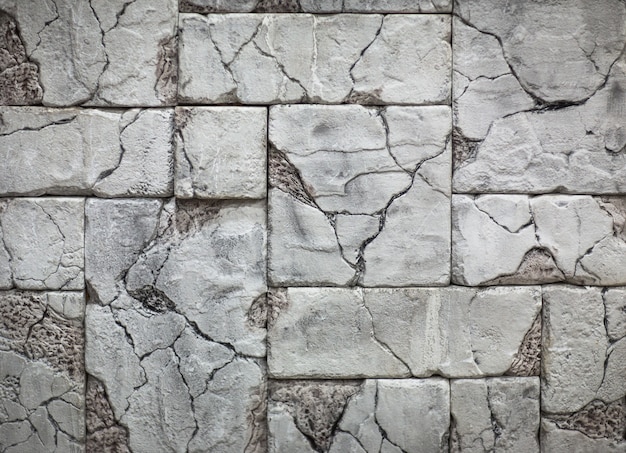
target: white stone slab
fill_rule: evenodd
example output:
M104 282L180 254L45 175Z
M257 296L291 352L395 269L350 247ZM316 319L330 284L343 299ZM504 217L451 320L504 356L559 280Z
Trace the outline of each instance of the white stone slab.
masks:
M222 103L265 104L296 102L331 103L355 102L373 104L437 104L449 102L451 53L450 46L450 17L443 15L363 15L355 14L320 16L305 14L266 14L209 15L181 14L179 98L186 103ZM378 70L383 65L386 71Z

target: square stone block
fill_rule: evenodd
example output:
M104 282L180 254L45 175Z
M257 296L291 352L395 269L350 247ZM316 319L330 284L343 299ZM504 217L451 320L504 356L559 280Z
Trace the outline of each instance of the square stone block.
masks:
M624 120L624 93L626 89L626 56L623 51L626 34L626 5L618 0L602 0L591 2L513 2L505 6L498 0L462 0L455 10L453 46L454 51L454 165L453 192L458 193L536 193L609 194L626 193L626 124Z
M471 379L452 380L450 384L451 412L452 423L451 428L450 453L496 451L526 453L539 452L540 401L540 386L538 377Z
M367 453L390 452L404 452L411 453L448 451L448 432L450 421L450 388L447 380L438 378L420 380L380 380L370 379L362 381L271 381L269 389L268 422L269 428L269 453L291 452L306 453L324 452L333 453L358 452Z
M266 161L267 151L267 112L266 108L246 107L178 107L176 111L177 123L176 172L175 193L178 198L214 198L218 199L247 198L265 198L267 191Z
M475 377L505 374L523 376L539 374L541 326L540 318L541 292L538 287L508 287L481 289L458 287L441 288L377 289L307 288L273 289L268 298L268 362L270 375L279 378L337 378L430 376L437 374L449 377Z
M453 195L452 200L452 281L465 285L532 284L563 282L591 285L626 285L626 197L604 197L553 195L532 196L520 195Z
M37 107L0 107L0 158L4 163L0 168L0 195L39 195L46 194L69 195L95 195L105 197L138 196L164 197L173 194L173 109L132 109L124 111L115 110L77 109L53 109Z
M190 13L214 13L219 12L226 13L263 12L284 13L288 12L331 13L354 12L369 13L373 12L384 13L449 13L452 9L452 0L446 0L305 0L239 0L235 1L229 0L179 0L179 8L181 12Z
M0 67L0 104L26 105L42 103L47 106L95 105L102 106L150 106L171 105L176 101L177 78L177 0L139 0L128 2L101 0L84 1L66 0L0 0L0 26L11 38L8 48L10 68Z
M444 106L370 108L359 106L319 106L292 105L271 107L269 129L270 148L269 161L269 278L274 286L387 286L446 285L449 281L450 225L450 129L449 108Z
M106 389L106 399L98 398L100 409L94 411L95 419L109 416L109 427L125 426L129 437L118 442L127 442L132 451L243 451L247 445L262 450L264 444L266 303L265 268L265 202L218 202L144 199L114 200L90 199L86 207L87 280L90 298L86 314L86 368L96 382L95 397L99 381ZM99 431L95 422L87 428L95 436L106 438L120 434Z
M304 102L313 103L336 103L354 102L370 104L444 104L450 102L450 77L451 60L450 37L451 21L448 15L392 15L354 14L319 16L307 14L240 14L212 15L180 14L179 63L180 67L179 100L190 104L266 104Z
M84 452L85 430L84 319L85 298L83 293L71 292L0 291L0 450L7 452L47 453L52 451L75 452Z
M0 200L0 289L65 290L80 290L84 288L84 207L85 203L83 198L12 198Z

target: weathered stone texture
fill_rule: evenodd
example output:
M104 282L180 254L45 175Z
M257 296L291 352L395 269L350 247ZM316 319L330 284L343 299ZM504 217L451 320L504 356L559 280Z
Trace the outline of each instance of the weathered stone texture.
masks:
M47 292L3 291L0 295L0 450L7 453L27 452L31 453L64 452L82 452L85 438L84 385L84 294L75 292Z
M11 198L0 200L0 289L65 290L80 290L84 288L84 198Z
M623 197L606 197L547 195L532 197L521 195L486 195L482 196L456 195L452 197L452 281L467 285L504 284L530 284L560 282L597 285L618 285L626 283L626 236L624 232L626 214Z
M626 129L624 123L624 92L626 88L626 61L624 51L626 40L626 5L618 0L555 2L516 2L503 6L494 0L466 0L458 2L454 24L454 117L458 135L457 148L474 148L469 152L455 154L454 192L490 193L543 193L554 192L600 194L623 193L626 189Z
M96 110L92 109L54 109L31 107L0 107L0 159L4 163L0 168L0 195L39 195L43 194L74 195L93 194L106 197L133 196L167 196L173 193L173 109ZM29 178L24 176L26 169L29 173Z
M538 436L540 423L539 387L539 378L516 378L500 378L451 380L451 414L452 420L450 446L450 453L497 451L526 453L539 452Z
M201 15L181 14L179 98L186 103L228 103L265 104L297 102L331 103L354 102L370 104L435 104L448 102L450 95L450 18L444 15L341 15L319 16L304 14L276 15Z
M537 373L538 351L526 352L525 341L541 309L541 292L535 287L474 289L458 287L444 288L380 289L292 288L283 291L278 315L272 317L273 305L271 301L268 330L268 361L270 374L275 377L288 378L298 377L331 378L430 376L436 374L452 377L473 377L504 374L523 356L526 364L512 374Z
M449 282L450 215L450 185L449 109L445 106L368 108L360 106L279 106L270 108L269 203L270 241L269 252L269 278L276 286L338 285L387 286L443 285Z
M179 0L179 8L181 12L190 13L215 13L219 12L226 13L234 12L238 13L251 12L271 12L275 13L296 12L324 13L358 12L365 13L369 12L380 13L442 13L451 12L452 6L452 0L309 0Z
M267 183L266 170L267 112L265 108L245 107L181 107L176 109L177 123L176 174L175 193L178 198L265 198Z
M265 294L265 203L138 200L88 200L86 208L87 281L92 301L87 308L87 371L104 385L115 422L128 429L128 446L133 451L254 451L262 451L264 443L265 364L261 358L265 355L265 328L248 314L254 303Z
M605 306L605 298L616 289L584 288L558 285L544 288L544 327L542 351L542 410L547 413L566 414L577 412L598 401L608 404L623 400L626 396L626 337L611 338L607 331L608 320L610 315Z
M352 452L448 452L448 440L450 393L448 381L441 379L422 380L311 381L274 381L270 386L268 414L269 434L269 451L273 453L296 451L304 453L325 452L335 453Z
M27 93L33 100L26 98L24 104L32 104L35 100L49 106L65 106L81 104L108 106L148 106L171 105L175 102L177 87L176 41L177 7L176 0L155 0L117 1L99 0L85 1L63 0L26 1L22 0L0 0L0 9L10 16L20 31L26 57L31 63L30 73L25 73L30 87ZM43 97L34 85L36 79L33 64L38 65L40 84L43 89ZM4 91L0 96L7 96L3 89L12 90L15 86L0 84ZM15 82L23 84L27 81L21 76Z

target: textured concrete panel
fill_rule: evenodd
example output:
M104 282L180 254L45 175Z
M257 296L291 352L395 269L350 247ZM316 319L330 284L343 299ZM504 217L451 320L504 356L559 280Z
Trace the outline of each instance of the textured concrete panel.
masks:
M369 104L429 104L448 103L450 95L450 17L443 15L340 15L318 16L303 14L277 15L201 15L181 14L179 99L185 103L224 103L267 104L297 102L330 103L355 102ZM383 65L386 71L378 70Z

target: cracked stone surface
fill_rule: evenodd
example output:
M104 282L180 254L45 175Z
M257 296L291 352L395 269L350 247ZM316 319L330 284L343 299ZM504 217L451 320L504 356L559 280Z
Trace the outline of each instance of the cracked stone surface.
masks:
M359 106L293 106L274 106L270 109L269 198L269 278L275 286L305 286L309 285L336 286L387 286L442 285L449 283L450 217L450 131L449 108L444 106L370 108Z
M91 0L87 1L61 0L44 0L40 2L17 0L0 0L0 9L17 25L24 50L23 65L14 75L2 73L0 80L11 81L11 85L0 82L1 96L12 96L4 92L11 89L18 83L29 88L25 93L34 98L25 100L24 104L41 103L48 106L92 105L109 106L148 106L171 105L175 102L177 87L176 40L177 0ZM38 67L40 89L35 84Z
M448 452L448 430L450 422L450 391L448 380L436 378L424 380L382 380L370 379L363 381L276 381L270 382L268 413L269 435L269 452L274 453L289 451L308 453L320 452L339 453L349 452L370 453L387 452L391 453Z
M80 290L84 288L84 198L6 198L0 200L0 289L62 290Z
M270 375L280 378L311 377L316 378L403 377L426 377L437 374L449 377L477 377L491 375L538 373L539 343L528 343L529 332L537 330L536 321L541 309L541 290L537 287L505 287L481 289L458 287L442 288L382 289L292 288L275 291L269 302L268 327L268 362Z
M532 2L512 3L503 8L494 0L466 0L458 2L454 24L454 114L456 131L454 191L476 193L543 193L554 192L600 194L623 193L626 189L626 129L623 122L626 84L626 5L620 0L601 0L592 4L584 1L538 3Z
M94 195L106 197L135 196L148 196L159 197L171 195L173 191L173 109L96 110L92 109L53 109L37 107L1 107L0 112L0 159L4 163L0 168L0 195ZM29 177L24 177L24 170L29 171Z
M265 198L267 190L266 161L267 131L267 112L265 108L247 107L178 107L176 111L177 132L175 193L178 198L235 198Z
M277 13L294 12L327 13L373 12L378 13L451 13L452 5L452 0L239 0L235 1L229 0L179 0L179 8L181 12L190 13L213 13L220 12L224 13L234 12L238 13L253 12L270 12Z
M66 452L80 452L84 450L85 431L84 390L84 321L85 298L83 293L70 292L0 291L0 451L8 453L27 452L31 453Z
M114 421L128 430L128 447L133 451L234 451L261 452L265 447L265 327L251 312L265 294L265 207L263 202L217 202L173 200L91 200L86 205L87 282L92 303L87 306L86 370L104 386Z
M43 92L39 80L39 67L28 58L14 18L10 15L0 10L0 105L26 105L37 104L41 102Z
M267 14L213 15L181 14L179 99L185 103L226 103L267 104L292 102L334 103L355 102L369 104L436 104L449 102L451 53L450 46L450 17L445 15L363 15L355 14L320 16L305 14Z
M539 378L517 377L511 378L466 379L451 381L450 395L452 424L451 428L450 453L499 451L524 453L539 452L540 405L539 401L540 391Z
M453 195L452 203L452 281L464 285L519 284L529 284L563 282L592 285L618 285L626 283L626 237L624 228L626 223L626 211L623 197L606 197L551 195L536 196L516 195Z
M611 317L607 300L614 299L619 289L605 288L579 287L557 285L544 288L544 313L542 357L542 410L548 414L571 414L582 410L590 404L602 403L608 405L616 401L623 401L626 396L626 337L622 333L619 338L607 332L608 321ZM588 410L590 419L594 419L593 411ZM623 440L624 428L621 432Z

